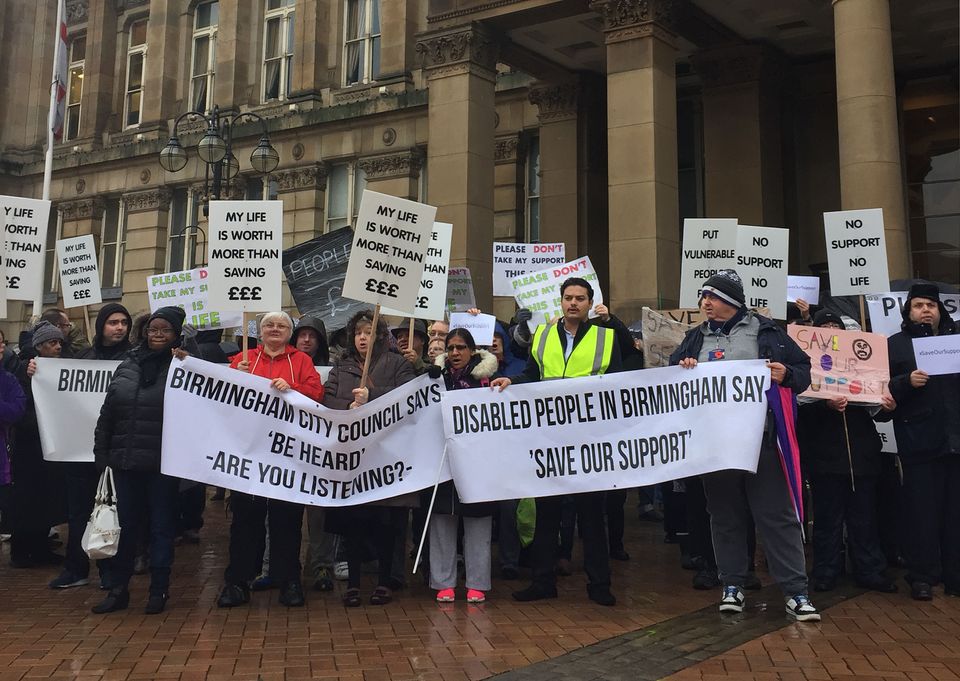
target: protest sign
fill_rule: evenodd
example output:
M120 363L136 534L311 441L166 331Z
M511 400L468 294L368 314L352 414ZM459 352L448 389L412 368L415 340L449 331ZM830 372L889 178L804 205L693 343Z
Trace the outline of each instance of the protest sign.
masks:
M50 461L73 462L93 462L94 433L104 399L119 361L36 358L37 370L31 381L32 390L44 459Z
M733 218L685 218L684 218L680 294L680 308L697 308L699 299L698 293L705 280L721 269L731 269L735 267L735 253L737 237L737 219Z
M415 315L427 250L431 240L436 208L428 205L375 192L364 190L362 197L343 290L344 296L376 305L389 306L404 315Z
M208 293L208 269L202 266L194 269L148 276L147 281L149 304L152 313L164 306L178 306L186 312L186 322L199 330L230 328L242 326L242 314L239 310L227 311L214 309L210 304Z
M960 373L960 334L945 335L916 338L912 339L917 368L931 375L943 375Z
M281 257L283 229L283 201L211 201L209 205L208 287L208 302L212 308L225 310L232 309L248 312L263 312L280 310L282 282L281 269Z
M0 196L0 208L3 212L4 228L4 262L6 286L6 299L34 301L42 298L45 261L46 237L50 211L50 201L31 199L13 196Z
M886 336L890 336L900 331L903 320L901 313L902 308L907 298L907 292L900 291L871 294L865 297L868 312L872 331ZM940 293L940 299L948 313L954 321L960 323L960 294Z
M830 282L831 296L862 295L888 290L889 279L882 208L873 209L824 212L824 222Z
M496 316L482 313L475 315L467 313L451 313L449 323L451 330L459 328L467 330L471 333L477 345L486 346L492 345L496 321Z
M101 281L98 267L97 252L93 235L87 235L58 240L56 244L57 262L64 304L64 308L68 308L101 303Z
M888 453L898 454L898 449L894 429L893 421L887 421L885 422L874 422L877 431L880 436L882 445L881 452Z
M449 262L452 238L452 224L434 222L431 239L428 246L417 298L415 315L420 318L441 319L446 309ZM381 314L403 316L407 313L382 305Z
M603 303L603 297L596 272L593 267L589 257L583 257L567 263L516 277L511 281L514 297L520 307L528 309L533 313L530 323L530 329L562 315L560 285L569 277L578 277L584 279L592 286L594 293L593 306L590 311L590 318L595 316L593 309L598 305Z
M846 397L851 403L880 404L890 379L886 338L878 334L798 325L787 325L787 332L808 355L811 360L811 386L801 395L818 399Z
M672 367L511 386L502 392L486 390L461 390L445 393L442 404L448 455L460 499L466 503L636 487L727 469L756 471L767 408L765 392L769 385L769 371L762 360L704 363L692 370Z
M788 275L787 282L787 302L795 302L799 298L811 305L817 305L819 302L819 294L820 282L819 277L811 276Z
M768 307L775 319L786 319L787 272L789 245L789 229L739 225L737 229L736 262L735 268L742 279L746 298L746 305L751 308Z
M514 292L511 281L520 275L541 270L551 265L563 265L566 261L564 243L539 244L503 242L493 242L493 296L513 296Z
M679 321L645 306L642 310L641 322L643 345L644 368L668 367L670 356L680 344L687 331L694 326L696 322ZM678 310L677 313L694 312Z
M464 267L450 268L447 286L447 310L456 312L469 310L477 307L471 274L468 268Z
M294 391L280 392L271 387L269 380L192 358L173 361L168 374L164 402L164 422L178 425L163 431L161 470L164 474L223 487L245 493L302 504L325 506L345 506L378 501L433 486L440 470L440 482L450 479L449 472L440 468L443 452L441 401L443 382L423 375L354 410L331 410Z

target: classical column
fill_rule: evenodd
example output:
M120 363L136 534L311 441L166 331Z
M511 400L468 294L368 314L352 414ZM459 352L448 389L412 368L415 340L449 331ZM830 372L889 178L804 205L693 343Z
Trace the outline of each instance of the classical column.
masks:
M843 209L883 208L889 272L892 279L909 277L911 269L905 215L903 177L901 170L897 103L896 99L889 4L888 0L833 0L834 12L841 204Z
M330 3L313 0L297 0L295 11L296 15L294 49L290 99L320 99L320 91L325 87L329 87L331 75L328 65L326 37L330 20Z
M262 33L263 15L254 10L263 4L240 0L219 0L219 22L217 40L217 57L214 101L223 109L239 110L241 104L259 104L261 97L260 73L263 48L253 39ZM248 82L253 74L257 75L252 80L258 84L251 88Z
M166 260L167 235L169 222L168 215L172 192L164 186L146 190L124 194L125 243L124 253L122 287L125 303L129 309L148 309L146 277L164 271Z
M123 90L124 82L116 80L117 38L117 18L115 2L92 2L87 20L86 53L84 68L84 82L81 100L81 115L79 133L79 138L92 138L95 146L100 146L99 138L107 128L110 118L113 113L114 92Z
M671 0L601 0L590 4L604 17L607 64L607 95L610 301L615 314L626 320L639 319L643 305L670 307L677 303L679 294L680 240L678 215L675 48L675 35L670 29L674 4Z
M429 84L428 124L431 132L428 153L429 202L438 207L437 219L454 224L451 264L470 267L479 306L489 309L492 301L492 267L494 166L495 76L497 44L479 23L420 35L416 50L422 57Z
M142 121L141 128L158 127L168 119L174 118L182 111L178 109L178 87L180 66L185 57L188 62L192 47L189 38L192 27L186 19L192 15L181 14L181 3L168 0L152 0L147 26L148 53L144 78Z
M362 158L357 162L366 175L367 188L374 191L415 201L419 199L419 181L423 160L422 152L416 148L389 154Z
M275 171L271 177L277 184L278 197L284 203L284 249L292 246L314 238L323 233L324 225L325 192L327 184L327 169L325 165L318 163Z

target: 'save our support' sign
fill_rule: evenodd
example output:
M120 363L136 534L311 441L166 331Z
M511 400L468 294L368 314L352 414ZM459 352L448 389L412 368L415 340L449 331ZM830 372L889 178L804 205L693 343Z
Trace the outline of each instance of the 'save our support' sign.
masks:
M432 486L440 470L440 482L451 479L448 468L440 469L443 453L441 401L443 382L423 375L354 410L329 410L295 391L279 392L270 386L269 380L189 357L171 362L164 397L164 422L179 425L163 430L161 470L166 475L207 483L258 496L317 506L345 506L378 501Z
M598 305L603 303L603 297L598 278L589 257L586 256L573 261L515 277L511 283L514 297L520 307L529 309L532 313L531 328L562 315L560 286L567 278L574 277L582 278L590 284L594 292L593 306L590 311L590 317L596 316L593 310Z
M471 274L469 268L463 267L449 268L449 274L447 284L447 296L446 309L450 312L462 312L477 307Z
M801 396L819 399L846 397L851 403L880 404L890 380L886 338L879 334L790 324L786 331L808 355L811 361L811 385Z
M37 370L31 381L44 460L67 462L93 462L94 433L104 399L119 361L36 358Z
M907 297L907 292L888 292L866 295L866 303L872 331L886 336L890 336L900 331L903 320L901 311ZM948 313L954 321L960 323L960 294L940 293L940 299Z
M263 312L281 309L282 266L281 259L283 224L283 201L211 201L209 206L208 299L211 308L240 310L244 312Z
M773 317L779 319L786 319L787 278L788 274L789 229L739 225L737 231L736 262L735 268L743 281L747 307L753 308L768 307Z
M204 266L194 269L148 276L147 281L150 310L154 312L163 306L178 306L186 311L186 322L199 330L233 328L242 325L242 313L236 309L229 311L216 309L211 306L208 293L208 270Z
M446 298L453 224L435 222L427 249L423 272L416 301L416 316L429 319L441 319L446 309ZM384 306L380 309L382 314L402 316L407 313Z
M823 213L831 291L832 296L862 295L884 291L889 288L889 279L882 208L829 212Z
M415 315L427 250L431 240L436 208L428 205L375 192L364 190L357 220L357 229L355 233L343 291L344 296L372 304L388 306L404 315Z
M680 300L679 304L681 308L699 308L698 292L705 280L720 270L735 268L735 253L737 238L737 218L685 218L684 223L682 254Z
M64 304L65 308L102 303L102 298L96 248L93 235L86 235L58 240L56 244L57 260Z
M527 243L493 242L493 296L514 296L512 280L521 275L541 270L550 265L563 265L566 261L564 243L535 244Z
M486 390L462 390L445 393L442 403L448 455L459 495L464 503L575 493L642 486L725 469L756 471L767 407L765 393L769 383L769 371L762 360L703 363L691 370L672 367L511 386L502 392Z
M4 222L4 262L6 282L6 298L12 300L37 300L42 296L44 263L47 231L50 211L50 201L10 196L0 196L0 207Z

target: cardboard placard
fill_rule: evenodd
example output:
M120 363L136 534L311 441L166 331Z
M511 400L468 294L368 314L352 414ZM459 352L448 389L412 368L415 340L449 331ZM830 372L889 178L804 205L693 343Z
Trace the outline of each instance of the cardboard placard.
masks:
M586 256L561 265L522 275L513 279L512 284L515 299L520 307L528 309L533 313L530 323L530 329L562 315L560 285L569 277L578 277L587 281L594 290L593 306L590 311L590 317L595 317L594 308L603 302L603 297L596 272L593 267L589 257Z
M739 225L737 230L736 269L743 282L747 308L765 307L770 309L774 319L786 319L786 306L789 242L789 229Z
M57 264L59 271L64 308L69 308L93 304L98 304L102 302L100 273L97 260L98 256L93 234L58 240L56 244Z
M817 305L819 301L820 278L812 276L788 275L787 282L787 302L795 302L799 298L811 305Z
M493 242L493 296L514 296L511 280L523 274L538 271L552 265L563 265L566 261L564 243L537 244L527 243Z
M832 296L863 295L885 291L889 288L889 279L882 208L829 212L823 213L831 292Z
M6 298L10 300L21 300L32 301L42 298L45 260L46 239L51 201L32 199L13 196L0 196L0 208L4 222L4 261L6 281Z
M735 254L737 238L737 218L685 218L684 223L680 293L680 308L697 308L699 303L698 293L703 283L711 276L721 269L732 269L736 267Z
M416 316L428 319L438 319L442 317L446 308L446 297L452 237L452 224L434 222L430 243L428 246L416 303ZM403 316L404 312L382 305L381 314Z
M482 313L475 315L464 312L462 313L452 313L450 316L450 330L460 328L469 331L473 337L476 344L482 346L489 346L493 344L493 340L496 321L494 315L486 314Z
M194 269L148 276L147 281L149 303L151 312L165 306L178 306L186 311L186 322L199 330L233 328L242 325L242 312L235 310L231 311L217 310L210 305L208 293L208 270L204 266Z
M477 307L471 274L469 268L463 267L450 268L447 285L447 300L446 309L451 312L461 312Z
M846 397L851 403L880 404L890 381L887 342L886 338L879 334L791 324L787 326L788 335L807 353L811 360L811 385L801 396L819 399Z

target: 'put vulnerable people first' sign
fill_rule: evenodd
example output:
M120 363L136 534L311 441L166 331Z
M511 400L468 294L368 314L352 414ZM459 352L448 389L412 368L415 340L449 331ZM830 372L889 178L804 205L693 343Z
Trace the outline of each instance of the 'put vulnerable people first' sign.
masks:
M69 308L93 304L100 304L102 300L96 248L93 235L85 235L56 241L56 248L64 307Z
M681 275L680 308L699 308L699 291L705 280L721 269L734 269L737 237L737 218L718 218L714 219L686 218L684 222Z
M889 290L889 280L882 209L872 209L829 212L824 212L824 222L831 291L832 296L859 295L882 292Z

